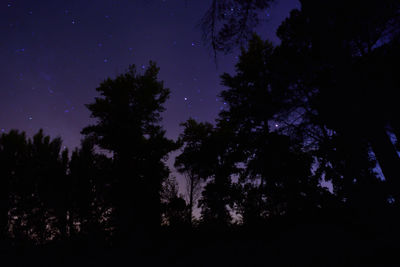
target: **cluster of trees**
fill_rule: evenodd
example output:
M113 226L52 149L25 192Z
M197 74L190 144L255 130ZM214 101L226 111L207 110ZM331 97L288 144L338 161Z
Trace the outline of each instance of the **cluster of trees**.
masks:
M181 138L186 142L182 153L177 159L177 166L190 177L204 181L205 185L200 202L203 220L214 219L230 221L228 210L233 210L241 215L242 222L262 220L278 215L288 215L309 210L345 207L370 218L372 213L398 204L400 188L400 159L398 153L398 142L393 140L399 137L397 99L400 82L396 66L399 59L400 1L330 1L300 0L301 8L292 10L289 16L276 31L281 43L274 45L251 33L260 20L259 15L273 3L269 0L253 1L223 1L215 0L206 14L203 23L204 36L215 51L228 51L248 40L247 47L242 49L235 76L226 74L222 76L222 84L228 88L219 95L229 108L219 114L215 125L188 120ZM332 187L332 193L321 187L321 182L329 182Z
M228 108L220 112L214 124L190 119L182 124L184 130L177 141L167 139L161 124L161 115L170 92L157 77L158 69L152 61L142 74L132 65L126 73L104 81L97 90L100 96L87 106L97 123L81 130L84 137L81 147L70 154L62 149L60 138L52 139L41 131L30 139L16 130L0 136L0 226L4 235L41 242L59 238L64 239L82 235L113 236L122 239L155 233L161 224L176 227L193 227L198 224L220 228L235 223L247 226L258 226L274 218L308 216L340 209L353 210L352 217L371 219L373 214L397 206L400 192L400 158L391 136L399 136L400 123L397 114L396 95L400 82L395 66L400 60L399 31L400 1L330 1L301 0L301 9L294 9L276 32L282 43L276 46L254 34L241 52L235 75L224 74L221 78L226 89L219 95ZM217 10L239 10L244 18L226 23L218 36L211 32L212 39L226 43L226 38L241 40L250 18L256 21L257 12L268 6L269 1L212 1L217 13L207 13L217 20L228 20ZM170 152L179 149L181 153L176 157L175 168L186 177L187 193L186 200L178 194L178 188L165 161ZM322 186L321 182L330 182L332 191ZM377 172L377 162L383 173L384 181ZM194 210L200 207L200 217L195 219ZM98 149L108 150L108 155L100 154ZM213 25L208 25L210 31L216 30Z
M3 133L0 138L1 176L1 224L2 234L16 238L41 243L54 239L75 238L86 235L98 238L105 238L115 236L120 239L129 238L131 234L147 232L160 226L162 214L170 214L162 203L172 203L177 196L177 185L168 178L169 170L164 161L169 152L177 148L177 143L165 137L165 132L159 124L164 104L170 93L157 78L159 69L152 61L143 74L138 73L134 65L127 72L114 79L106 79L97 90L101 95L95 101L87 106L97 120L96 124L85 127L82 131L85 137L81 143L81 147L74 150L69 158L68 149L62 149L61 138L52 139L41 130L31 139L26 137L25 133L13 130L8 133ZM101 148L110 152L106 155L98 152Z
M108 192L107 185L111 172L111 161L106 156L94 153L94 143L88 139L84 140L80 149L76 149L69 158L67 149L62 150L62 143L60 138L52 139L41 130L30 139L26 137L25 133L13 130L8 133L3 133L0 139L1 175L1 221L2 239L6 236L11 237L19 242L26 241L41 243L60 238L74 237L78 232L83 233L95 228L107 228L107 210L111 207L106 203Z

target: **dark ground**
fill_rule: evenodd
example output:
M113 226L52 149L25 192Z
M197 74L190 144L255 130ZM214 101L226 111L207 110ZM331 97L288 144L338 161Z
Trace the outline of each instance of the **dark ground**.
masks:
M240 227L232 227L223 229L199 228L193 231L183 230L162 229L156 238L142 236L140 240L133 240L127 245L103 246L100 242L84 240L74 241L67 243L53 243L43 246L34 246L17 244L13 246L3 244L0 254L3 262L2 266L199 266L355 266L400 266L400 232L397 219L391 218L383 218L379 223L375 220L349 221L342 219L328 223L319 221L303 220L292 224L290 219L278 220L261 226L248 228Z

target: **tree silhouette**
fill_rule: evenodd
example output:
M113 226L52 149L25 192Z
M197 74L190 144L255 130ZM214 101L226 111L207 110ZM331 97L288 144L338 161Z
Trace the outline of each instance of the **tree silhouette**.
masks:
M322 135L325 128L346 134L357 131L371 146L387 180L397 188L400 160L387 133L387 128L395 130L398 124L397 119L392 115L396 113L393 101L398 83L398 77L391 67L398 56L399 22L398 12L400 3L396 0L384 1L370 1L366 3L362 1L330 1L322 3L314 0L301 0L301 10L293 10L290 17L282 23L277 33L282 42L275 51L276 61L274 72L278 79L275 80L275 88L285 88L281 93L286 99L283 103L290 104L284 113L302 120L301 126L308 128L307 135ZM246 29L246 20L238 20L240 28L235 23L227 24L229 35L242 40L246 40L240 29ZM214 20L208 19L204 25L206 36L216 36ZM209 19L211 14L218 14L218 1L214 1L211 10L207 15ZM258 1L245 1L248 6L253 5L259 12L266 6L257 6ZM227 2L220 10L235 9L235 3ZM213 17L223 22L225 17ZM232 45L230 41L225 41L228 47ZM316 125L311 131L309 125Z
M87 234L101 236L106 227L99 222L105 219L105 214L111 207L109 203L109 197L110 193L107 185L111 185L111 172L112 164L111 160L104 155L95 152L95 147L94 140L90 138L82 139L81 148L74 150L72 154L69 166L69 173L71 184L69 199L71 209L69 214L70 220L70 231L72 236L78 234ZM72 223L78 221L79 223L79 232Z
M163 105L169 96L169 90L164 87L163 83L157 80L159 68L151 61L149 66L142 75L137 71L135 66L131 66L127 73L120 75L114 79L107 79L96 90L102 95L96 98L94 103L87 105L88 109L92 112L92 117L97 118L97 124L83 128L82 133L93 138L95 143L100 147L113 153L114 170L113 197L115 204L117 220L121 234L127 236L136 227L158 227L161 221L160 198L161 182L168 177L169 171L163 160L176 146L173 142L165 137L165 132L159 124L161 120L161 114L164 110Z
M302 9L292 11L291 16L283 23L278 31L278 35L282 41L277 53L280 60L281 66L277 65L277 71L283 73L280 86L293 104L292 108L297 107L296 112L301 113L303 125L317 125L318 131L315 127L311 130L318 135L326 135L325 129L333 130L335 134L345 135L352 138L362 139L371 146L388 182L396 185L399 175L399 158L386 132L386 127L392 125L391 118L392 110L391 99L394 95L395 81L393 71L385 67L386 72L380 72L390 61L387 47L398 39L397 29L399 4L396 0L383 3L374 0L364 4L361 13L359 9L360 1L349 3L341 1L329 1L322 5L316 1L302 1ZM367 30L364 25L369 25ZM357 131L357 135L351 134Z
M186 144L181 155L177 156L175 164L181 172L189 172L197 181L201 179L207 181L198 204L201 209L201 219L203 223L216 226L226 226L231 220L231 216L229 212L228 207L232 205L232 200L230 195L231 187L231 174L235 173L236 168L233 163L232 159L227 150L229 148L226 143L232 141L228 128L223 129L215 128L211 123L199 123L190 118L188 121L182 124L185 127L180 139Z
M324 192L319 185L319 177L312 175L311 168L314 161L312 156L298 140L297 134L293 132L288 132L284 135L276 132L281 127L276 123L275 114L283 107L282 96L274 91L275 72L273 67L275 50L271 43L262 41L258 36L253 36L248 45L248 50L243 49L236 67L236 74L232 76L226 73L222 77L223 84L230 89L221 92L221 98L227 105L227 109L220 113L219 127L229 126L234 133L234 141L230 143L233 147L229 150L236 154L236 164L242 164L243 168L239 179L238 190L242 191L238 200L239 209L245 223L257 222L261 219L286 214L294 214L302 210L320 205Z
M9 203L8 208L4 208L3 227L5 223L9 223L9 227L14 237L27 240L30 239L41 243L58 237L64 239L67 237L68 188L67 168L68 164L68 150L61 151L62 138L56 138L52 140L40 130L32 139L27 139L25 133L16 131L11 131L7 134L1 135L1 152L2 162L7 164L1 167L2 174L8 184L8 192L3 195L4 199L8 199L4 203ZM8 213L12 216L9 218Z
M255 27L260 23L259 15L260 11L268 8L273 1L274 0L227 0L213 0L209 8L203 17L200 23L203 33L203 39L206 44L210 44L215 56L218 51L230 52L231 50L239 45L243 45L251 36Z
M194 119L190 119L180 125L184 127L184 131L179 138L178 143L183 143L184 147L182 152L175 160L175 166L179 172L185 175L186 179L186 191L188 199L188 218L191 225L192 223L193 213L193 209L200 195L202 181L204 181L208 175L206 169L207 161L206 163L207 156L205 153L203 145L204 140L208 138L212 131L213 125L206 123L197 123Z
M9 218L8 213L13 207L14 198L16 189L16 182L26 180L27 171L26 165L29 159L29 152L25 133L13 130L8 133L3 133L0 137L0 160L1 164L0 173L1 180L0 193L0 223L1 237L4 238L8 231ZM25 185L24 184L20 184L22 190Z
M282 43L275 45L250 32L259 22L259 12L265 10L272 1L215 0L203 21L205 38L211 40L213 49L228 52L237 45L247 42L243 47L234 73L220 76L225 89L218 96L225 103L214 124L187 119L177 142L166 138L161 116L170 92L158 78L159 70L152 61L143 71L132 66L123 74L104 80L97 89L99 95L88 107L95 122L82 130L84 137L69 159L68 150L62 148L62 139L49 137L41 130L31 137L16 130L0 134L0 255L10 254L13 265L35 265L34 259L41 263L61 264L61 258L82 265L117 265L126 258L145 259L148 266L158 261L164 265L183 266L197 259L196 265L270 265L276 262L280 265L303 265L303 256L311 256L312 266L326 250L333 255L343 255L343 261L352 265L371 262L368 254L379 253L380 261L398 247L400 163L399 151L400 122L397 105L400 80L394 65L400 60L399 21L400 0L377 1L301 0L301 8L293 10L276 32ZM168 153L179 148L181 152L175 159L174 166L186 179L186 200L179 193L179 186L166 164ZM253 256L261 251L273 251L266 257ZM195 220L195 205L200 209L200 221ZM297 255L284 260L280 252ZM30 252L20 258L19 247ZM382 169L385 180L379 178L378 164ZM224 257L233 251L238 251L234 257ZM109 251L100 245L116 246ZM329 189L322 187L323 182L329 182ZM324 259L320 262L335 265L336 261L328 262ZM305 246L306 241L315 245L310 247Z
M185 201L178 193L178 184L173 176L171 176L163 182L162 190L161 195L162 208L163 212L162 217L162 223L170 227L179 228L185 225L188 221L187 210L187 206Z
M37 192L32 192L37 195L43 208L47 210L51 214L57 218L55 223L61 238L65 239L67 236L67 231L68 221L67 223L69 183L67 175L68 159L68 151L66 150L61 151L62 142L61 138L50 139L50 136L45 136L42 130L33 136L31 147L31 163L33 168L30 176L36 184Z

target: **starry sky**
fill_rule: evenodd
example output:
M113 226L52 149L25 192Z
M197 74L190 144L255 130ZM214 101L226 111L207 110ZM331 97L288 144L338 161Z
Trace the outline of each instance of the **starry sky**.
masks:
M95 89L107 77L113 77L124 72L131 63L141 67L147 66L149 60L155 60L161 69L159 77L171 91L171 96L166 105L167 110L164 114L163 124L169 138L177 138L182 129L178 125L190 117L203 121L213 121L223 105L216 96L222 89L219 76L225 72L232 73L237 59L238 51L225 55L219 55L216 66L211 50L201 41L201 30L197 26L212 0L8 0L0 0L0 57L2 65L0 69L0 131L7 132L11 129L25 130L29 136L41 129L53 137L61 136L65 146L71 149L79 145L81 137L80 132L82 128L93 122L84 104L91 103L97 95ZM257 30L262 36L276 42L275 30L282 20L289 15L290 10L300 5L296 0L278 0L272 7L261 15L263 23Z

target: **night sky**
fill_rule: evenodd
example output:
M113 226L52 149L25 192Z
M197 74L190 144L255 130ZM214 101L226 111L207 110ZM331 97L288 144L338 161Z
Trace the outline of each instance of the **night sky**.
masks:
M107 77L113 77L124 72L131 63L140 67L147 66L149 60L155 60L160 68L160 78L171 91L171 96L167 103L163 123L169 138L177 138L181 130L179 124L191 116L201 121L213 121L224 104L217 100L217 95L223 88L220 84L219 76L224 72L232 73L234 65L237 60L237 51L228 55L219 55L217 68L211 50L205 46L201 39L201 30L196 26L212 1L210 0L30 0L2 0L0 4L0 57L2 66L0 72L0 130L7 132L11 129L25 130L29 136L41 129L53 137L61 136L66 147L71 149L79 145L81 129L91 123L90 115L84 104L91 103L97 95L95 88ZM276 42L275 31L280 22L288 15L290 10L299 5L296 0L278 0L271 9L261 15L266 20L258 31L262 36Z

